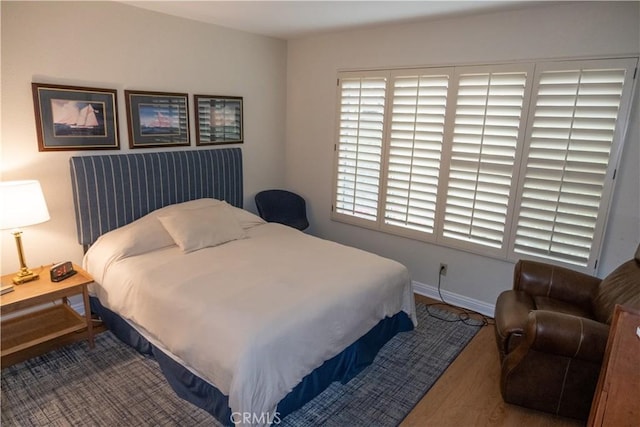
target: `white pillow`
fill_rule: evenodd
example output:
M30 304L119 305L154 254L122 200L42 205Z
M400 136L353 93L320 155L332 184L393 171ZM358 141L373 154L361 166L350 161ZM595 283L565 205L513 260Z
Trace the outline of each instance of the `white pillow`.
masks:
M247 229L265 223L261 218L247 211L228 204L224 201L210 198L204 198L167 206L153 211L131 223L104 234L93 244L90 250L97 251L97 247L102 247L109 251L116 251L118 259L142 254L174 245L175 241L158 219L162 215L166 215L183 210L199 209L216 206L226 206L232 213L243 229Z
M264 224L267 222L258 216L248 211L229 204L225 201L209 198L202 199L199 199L165 207L157 210L148 215L156 214L160 214L164 215L168 209L195 209L208 206L223 205L227 206L239 223L242 228L246 230L258 225Z
M151 216L147 215L129 224L104 234L92 245L92 248L100 245L118 250L120 257L127 257L141 254L165 247L174 245L175 243L171 237L162 226L155 216Z
M171 236L177 245L186 253L207 247L217 246L224 243L246 237L246 233L234 216L232 211L226 203L222 203L197 209L183 209L161 214L158 218L166 230Z
M225 201L211 198L203 198L167 206L159 209L148 214L147 216L155 216L164 215L171 211L189 209L197 209L209 206L226 205L240 224L241 227L246 230L258 225L266 223L262 218L248 211L229 204Z
M155 250L176 245L173 240L155 216L147 215L129 224L101 235L88 250L83 259L83 267L92 272L94 278L98 283L102 283L106 269L112 263L120 259L142 254Z
M261 224L265 224L267 222L255 214L240 208L230 205L225 202L221 202L226 204L240 224L242 228L246 230Z
M99 238L103 243L119 249L121 257L128 257L143 254L155 250L176 244L171 236L157 219L159 215L164 215L181 210L198 209L208 206L215 206L225 202L214 199L199 199L195 200L167 206L154 211L124 226L106 233Z

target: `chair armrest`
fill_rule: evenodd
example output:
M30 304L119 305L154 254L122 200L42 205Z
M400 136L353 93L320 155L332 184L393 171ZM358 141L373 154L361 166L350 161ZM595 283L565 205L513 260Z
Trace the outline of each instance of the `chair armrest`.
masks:
M498 296L495 307L495 328L496 340L500 354L501 360L521 343L524 339L524 333L528 320L528 313L536 309L534 301L530 295L521 291L508 290L503 292Z
M609 325L589 319L556 312L541 310L535 310L530 312L525 332L526 346L536 351L580 359L601 364L605 350L609 331Z
M514 278L513 289L523 291L533 296L545 296L570 303L581 307L590 312L592 297L602 279L569 269L545 263L525 260L519 260L514 269Z

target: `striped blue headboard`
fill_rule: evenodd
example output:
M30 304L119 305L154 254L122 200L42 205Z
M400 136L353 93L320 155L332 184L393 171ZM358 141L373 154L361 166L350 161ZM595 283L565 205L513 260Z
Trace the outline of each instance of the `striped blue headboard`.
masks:
M77 156L70 159L72 185L76 218L78 242L86 246L92 244L101 234L129 223L156 209L172 204L202 198L217 198L238 207L243 206L243 188L242 155L240 148L217 149L108 155Z

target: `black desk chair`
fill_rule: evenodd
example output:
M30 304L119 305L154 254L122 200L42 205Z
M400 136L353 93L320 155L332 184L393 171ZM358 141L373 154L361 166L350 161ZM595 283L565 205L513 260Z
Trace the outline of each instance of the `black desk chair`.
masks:
M301 230L306 229L309 225L306 213L306 202L302 197L294 193L284 190L264 190L255 195L255 201L258 212L261 218L268 222L274 222L283 224Z

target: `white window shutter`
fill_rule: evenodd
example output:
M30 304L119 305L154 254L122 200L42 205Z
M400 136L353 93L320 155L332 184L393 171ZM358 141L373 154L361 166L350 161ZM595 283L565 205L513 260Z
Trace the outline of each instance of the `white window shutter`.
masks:
M385 101L387 77L378 75L350 77L346 75L339 78L339 132L336 150L337 159L336 192L334 200L334 214L344 215L368 221L376 221L378 217L378 205L382 159L382 145L384 130Z
M436 205L449 83L449 75L442 72L447 70L430 69L415 75L404 73L397 75L393 78L393 94L391 112L384 220L384 225L431 235L434 234Z
M624 142L638 57L627 58L414 69L340 72L337 93L337 142L335 146L334 194L331 219L501 259L515 261L522 258L539 259L593 273L600 253L613 187L613 176Z
M523 175L520 185L520 193L513 251L516 256L526 255L553 260L575 266L595 268L594 242L602 232L608 197L604 197L606 188L612 182L606 178L613 167L610 161L625 91L625 82L633 73L634 61L621 61L617 67L611 65L617 61L604 60L590 63L572 62L544 64L536 74L536 90L532 103L531 119L527 132L528 145L523 162ZM626 89L629 93L631 84L626 84Z
M463 69L457 72L454 121L448 153L448 170L442 226L442 240L456 246L485 250L494 255L506 255L508 246L505 240L505 224L509 219L514 176L517 169L515 165L518 148L522 139L525 120L523 113L528 97L528 82L531 78L530 66L524 65L518 70L494 70L483 72Z

